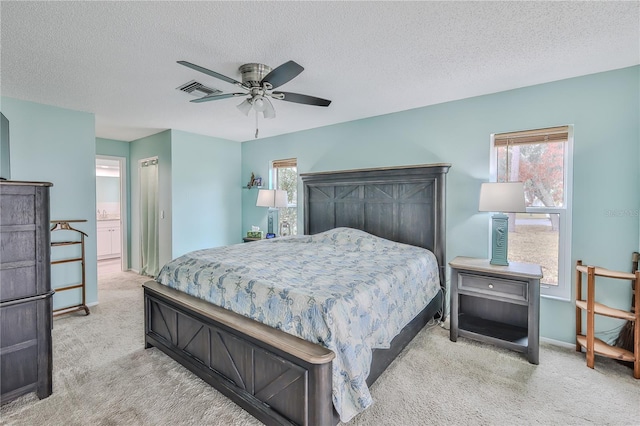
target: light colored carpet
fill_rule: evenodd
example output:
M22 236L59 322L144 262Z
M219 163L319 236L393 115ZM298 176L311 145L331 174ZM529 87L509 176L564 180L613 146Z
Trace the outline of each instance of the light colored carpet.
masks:
M454 343L449 341L447 331L438 326L422 331L371 388L376 404L349 423L356 425L392 425L583 424L640 425L640 381L632 378L630 369L607 359L597 359L595 371L586 367L583 355L571 350L542 344L539 367L529 364L521 355L464 339ZM157 349L143 350L143 306L141 284L148 279L132 273L114 273L102 277L99 284L100 304L92 308L92 315L72 314L54 320L54 378L53 395L41 401L31 393L0 408L1 425L257 425L258 421Z

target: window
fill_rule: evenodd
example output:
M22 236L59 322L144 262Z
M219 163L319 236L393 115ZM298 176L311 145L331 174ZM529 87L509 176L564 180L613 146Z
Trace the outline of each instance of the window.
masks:
M297 182L298 178L297 169L297 160L295 159L275 160L272 164L274 183L274 189L286 190L287 194L288 207L279 209L278 220L278 233L280 236L297 235Z
M569 300L571 293L571 258L570 254L571 206L572 128L567 126L499 134L492 136L491 174L492 180L499 182L519 181L524 182L526 213L509 213L508 260L536 263L542 266L544 276L541 282L541 295Z

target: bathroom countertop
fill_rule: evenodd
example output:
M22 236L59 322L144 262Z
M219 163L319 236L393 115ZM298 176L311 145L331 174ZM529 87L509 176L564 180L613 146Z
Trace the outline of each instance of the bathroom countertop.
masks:
M103 221L109 221L120 220L120 217L118 216L111 216L107 215L106 217L97 217L97 220L98 222Z

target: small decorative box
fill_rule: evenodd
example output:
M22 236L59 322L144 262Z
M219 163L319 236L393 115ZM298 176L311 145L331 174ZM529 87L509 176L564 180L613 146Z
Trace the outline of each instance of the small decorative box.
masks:
M247 238L257 238L262 239L263 237L263 231L248 231L247 234Z

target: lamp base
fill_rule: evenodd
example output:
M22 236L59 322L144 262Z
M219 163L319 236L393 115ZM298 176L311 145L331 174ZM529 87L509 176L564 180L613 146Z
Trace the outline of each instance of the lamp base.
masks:
M508 249L508 216L503 214L496 214L492 216L492 257L489 264L504 266L510 265L507 259Z
M269 207L268 216L268 231L266 231L270 234L273 234L273 215L274 211L270 208Z

